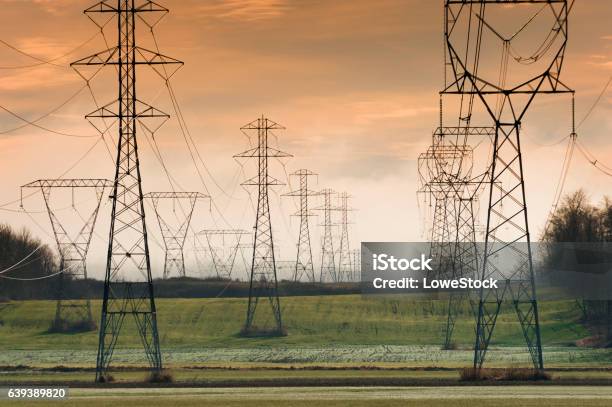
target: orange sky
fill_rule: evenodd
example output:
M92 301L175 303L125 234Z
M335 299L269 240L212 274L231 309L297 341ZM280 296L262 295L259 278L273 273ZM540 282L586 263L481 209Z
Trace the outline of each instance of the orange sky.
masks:
M263 113L288 128L278 136L279 147L295 156L287 165L288 172L305 167L319 173L318 185L352 193L354 205L352 242L424 240L422 216L415 194L418 184L415 158L429 145L431 132L437 126L438 92L442 85L442 1L420 0L183 0L161 2L172 11L155 29L162 52L187 63L172 80L191 133L212 175L225 192L221 191L201 167L209 191L233 227L251 228L254 216L247 195L236 181L253 174L254 167L246 166L244 175L231 156L249 147L239 128ZM96 34L96 28L81 12L93 2L78 0L1 0L0 39L42 59L53 59L66 53ZM577 0L570 21L570 40L563 76L564 81L577 90L577 116L580 121L612 73L612 2L596 0ZM551 203L566 144L544 147L569 134L568 97L540 98L524 121L524 145L529 211L533 233L539 234ZM31 127L0 135L0 164L4 175L0 180L1 205L18 197L20 185L38 178L51 178L60 175L97 140L93 138L72 138L53 134ZM106 48L100 35L80 49L53 62L61 66L42 65L27 69L0 69L0 104L32 120L52 110L83 86L82 80L66 65L71 61ZM174 117L155 137L169 169L185 190L203 190ZM612 94L610 89L578 133L583 144L612 167L612 152L608 140L612 126ZM86 89L76 99L38 123L58 131L88 135L96 134L82 116L96 108ZM296 209L292 202L275 194L272 200L281 259L291 260L298 222L285 216ZM584 186L595 200L610 190L611 181L577 154L567 184L567 191ZM102 143L97 144L85 160L66 175L77 177L112 177L112 163ZM145 191L169 189L168 183L147 142L140 140ZM169 98L161 81L144 72L140 97L173 114ZM27 65L37 62L0 44L0 68ZM93 89L102 104L112 100L113 73L98 76ZM207 205L201 205L193 228L226 227L218 213L209 214ZM24 214L2 210L0 220L16 226L27 226L42 236L43 232ZM104 255L104 239L96 239L91 252L92 263L98 264ZM21 125L20 121L0 111L0 131ZM108 204L102 210L98 233L107 236ZM44 210L40 195L25 202L28 210ZM51 232L44 213L31 215L47 232ZM313 240L318 244L320 228L312 226ZM150 37L142 32L142 43L151 46ZM275 167L277 177L285 178L282 166ZM156 225L151 222L152 234L160 236ZM155 259L161 259L159 249L154 245ZM18 202L3 209L18 210Z

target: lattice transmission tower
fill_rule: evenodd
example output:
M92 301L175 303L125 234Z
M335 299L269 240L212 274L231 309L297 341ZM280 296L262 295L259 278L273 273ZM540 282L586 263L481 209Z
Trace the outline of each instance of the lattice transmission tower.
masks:
M244 230L236 229L210 229L201 231L200 234L205 235L216 276L220 278L231 278L235 263L236 257L241 246L241 240L244 235L249 235L250 233ZM221 247L215 246L214 237L221 237L222 243ZM226 242L226 238L232 239L232 243L227 251Z
M184 246L190 226L192 217L198 200L210 198L209 195L198 192L151 192L144 195L144 198L150 200L155 212L161 232L165 248L165 253L163 277L165 280L175 274L179 277L186 277L184 253ZM172 224L167 215L165 217L160 203L162 200L171 202L173 216L177 219L178 227ZM177 202L180 206L180 215L176 209ZM186 208L182 205L183 201L187 203Z
M537 94L574 93L559 80L568 38L568 5L566 0L445 0L445 15L446 65L450 71L451 81L441 94L476 95L495 124L495 129L488 181L488 204L484 254L480 274L481 279L495 278L504 283L496 290L480 290L474 359L474 368L482 368L500 309L505 300L510 299L515 309L535 369L543 369L542 346L528 222L524 172L520 133L522 121ZM527 56L520 55L520 41L527 41L525 48L533 49L533 38L523 39L523 33L535 28L538 36L544 27L552 27L534 53ZM517 22L510 35L502 32L510 22ZM498 67L501 58L501 68L491 77L492 67ZM506 5L524 3L524 7L506 7ZM510 61L515 73L509 78ZM531 15L521 16L530 10ZM504 259L502 264L495 259Z
M59 276L56 311L51 330L58 332L70 332L81 330L85 331L95 329L96 325L92 317L90 299L80 300L71 299L66 296L66 284L68 280L87 280L87 256L102 200L105 190L114 186L111 181L104 179L40 179L24 185L20 188L40 188L52 228L60 258L60 269L64 272ZM68 220L61 220L55 208L52 197L52 191L59 189L70 189L74 213L69 222L81 225L76 233L69 233L65 224ZM75 189L93 191L95 199L92 208L87 216L82 216L77 207L79 203L74 201L75 197Z
M112 196L112 210L96 369L96 381L105 380L126 315L131 315L142 341L147 359L153 372L161 372L162 364L147 234L137 138L137 122L147 129L157 129L170 117L166 114L137 98L137 66L149 66L166 81L182 66L182 62L138 45L136 35L138 25L143 24L152 32L155 25L168 13L167 9L152 1L142 0L103 0L85 10L85 14L101 29L112 18L117 18L116 46L74 62L70 65L89 83L95 74L107 65L118 73L118 99L85 116L103 135L110 129L106 122L110 120L118 125L116 166ZM105 24L99 24L97 20L103 20Z
M276 130L283 130L284 127L263 116L242 127L242 132L256 132L257 138L257 146L234 156L234 158L257 158L258 174L241 185L248 186L258 186L257 210L254 231L253 249L250 276L249 297L245 324L243 330L244 335L284 335L278 291L277 271L274 248L274 244L268 193L270 187L284 184L269 174L269 159L291 157L291 155L269 146L269 137ZM265 326L257 325L255 320L258 302L261 297L267 298L270 304L274 321L274 328L269 329ZM262 316L257 322L268 325L268 318Z
M434 131L431 144L427 151L419 156L419 171L421 182L420 193L424 193L426 197L435 207L431 237L431 255L435 262L433 269L429 274L429 278L456 279L463 277L477 278L478 250L476 243L475 224L476 213L474 204L477 200L488 173L473 177L473 149L468 142L471 137L492 137L495 128L471 126L443 126L442 121L440 126ZM443 349L453 349L452 338L457 314L466 297L473 302L473 293L451 291L449 295Z
M300 169L290 175L299 177L300 186L298 190L284 194L284 196L296 197L300 197L300 206L298 212L293 215L300 217L300 226L297 247L297 253L294 272L292 277L293 281L301 281L305 275L309 282L316 282L313 261L310 232L309 227L309 217L314 216L309 207L309 197L318 196L319 192L308 189L308 178L318 174L306 169Z
M341 230L338 254L338 281L353 281L353 267L352 263L349 236L349 225L348 212L355 210L349 206L349 201L352 196L343 191L339 196L339 205L337 209L340 213L340 220L339 225Z
M336 206L332 205L332 197L337 194L334 190L327 188L320 191L320 193L323 197L323 205L313 209L323 211L323 233L321 247L321 251L320 282L324 282L328 281L335 282L339 282L336 266L333 238L333 226L335 226L332 220L332 212L338 209Z
M451 132L441 124L434 132L432 136L432 142L426 152L420 154L418 160L419 173L421 186L418 193L425 195L425 199L434 209L430 240L430 256L434 261L433 271L428 273L430 277L435 278L451 274L454 262L454 249L457 232L457 217L455 204L457 183L465 182L471 175L471 159L473 153L471 147L464 143L460 143L447 137ZM454 127L449 129L456 131Z

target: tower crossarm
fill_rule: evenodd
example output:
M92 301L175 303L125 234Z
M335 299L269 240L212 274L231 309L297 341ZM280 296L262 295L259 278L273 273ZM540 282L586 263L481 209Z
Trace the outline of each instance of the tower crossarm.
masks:
M84 179L40 179L21 186L21 188L63 188L61 187L70 188L88 188L111 187L113 186L113 182L107 179Z

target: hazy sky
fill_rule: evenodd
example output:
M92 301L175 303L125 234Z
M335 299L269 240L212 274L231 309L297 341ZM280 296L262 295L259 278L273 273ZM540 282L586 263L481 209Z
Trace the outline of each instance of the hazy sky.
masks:
M279 147L295 156L285 165L288 173L304 167L319 173L317 188L329 187L352 194L352 246L361 241L424 241L424 209L415 196L418 185L416 158L429 145L432 131L438 124L438 92L443 85L442 0L168 0L160 2L172 11L155 29L162 53L186 62L172 81L183 115L210 174L199 164L205 182L218 210L210 211L206 202L195 209L194 229L228 226L218 212L234 227L252 228L254 216L248 195L237 183L255 173L252 165L239 166L231 156L249 147L248 140L238 128L264 114L288 129L277 134ZM1 0L0 39L32 55L60 66L39 63L0 43L0 105L30 120L52 113L37 124L56 131L81 135L96 135L83 116L96 108L89 91L84 88L74 100L53 111L85 84L68 66L69 62L107 48L96 27L81 11L95 2L79 0ZM20 185L39 178L54 178L63 173L97 142L88 155L65 176L112 178L114 166L103 143L96 137L80 138L57 135L32 126L0 135L0 206L18 198ZM570 133L569 99L566 95L540 98L525 119L523 142L531 232L538 236L551 203L566 143L548 146ZM576 90L577 120L584 116L612 74L612 1L576 0L570 21L570 37L562 79ZM139 97L174 116L155 137L168 169L184 190L204 189L187 149L165 87L159 78L143 71ZM578 131L581 142L603 162L612 167L612 149L608 141L612 127L612 93L610 89ZM297 208L290 198L277 197L288 190L280 187L272 197L273 219L281 260L292 260L298 221L287 216ZM568 192L583 186L596 201L609 192L612 180L591 166L577 153L567 183ZM45 213L22 214L18 202L2 206L0 221L29 228L48 241L51 230ZM140 138L144 191L169 189L168 181L147 140ZM91 274L100 278L110 205L104 205L91 251ZM91 83L99 104L113 100L114 71L109 70ZM320 217L311 219L316 265L319 261ZM23 123L5 112L0 112L0 131L18 127ZM26 210L45 210L39 193L25 201ZM76 217L67 200L57 202L65 219ZM157 276L163 255L156 244L152 245ZM150 35L144 30L138 34L144 46L153 48ZM277 178L286 179L282 165L275 163L272 169ZM157 241L161 234L152 216L148 225ZM85 212L92 199L77 197ZM87 39L94 39L67 55ZM26 68L5 69L25 65L38 65Z

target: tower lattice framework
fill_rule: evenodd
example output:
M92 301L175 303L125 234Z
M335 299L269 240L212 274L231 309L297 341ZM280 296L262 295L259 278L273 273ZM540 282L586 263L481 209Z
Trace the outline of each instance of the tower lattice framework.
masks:
M241 240L244 235L249 235L250 233L244 230L236 229L210 229L199 232L205 235L216 276L220 278L231 278L235 263L236 257L241 246ZM234 243L229 247L229 251L227 254L225 250L225 237L233 237ZM215 236L221 236L223 246L220 248L215 246L213 240Z
M300 204L298 212L292 215L300 217L300 226L297 247L297 253L293 277L293 281L301 281L305 275L309 282L316 282L313 260L309 224L309 218L314 215L310 210L309 204L310 202L309 197L318 196L319 192L309 189L308 184L308 178L317 175L317 174L307 169L300 169L290 175L300 178L299 179L300 185L299 190L294 191L284 194L284 196L296 197L300 197Z
M52 228L60 258L60 269L64 272L59 276L56 309L52 329L56 331L90 330L96 328L92 316L90 299L86 297L84 301L71 299L66 296L66 280L87 280L87 256L93 234L104 192L114 184L110 181L105 179L40 179L22 186L21 188L40 188ZM72 204L82 225L77 233L71 235L66 229L54 209L51 192L56 189L70 189L72 193ZM86 217L81 217L74 201L74 189L84 189L93 190L96 198L90 214Z
M278 291L277 271L274 248L274 243L269 200L269 187L284 184L269 174L269 158L291 157L291 155L269 146L269 136L276 130L284 130L283 126L263 116L242 127L242 132L257 132L257 146L237 155L233 157L252 158L257 160L258 174L241 185L258 187L258 194L252 258L250 277L249 296L245 324L242 333L249 335L265 329L269 333L283 334L283 328L280 303ZM256 311L261 297L267 298L271 307L275 327L271 330L255 324ZM263 323L267 325L267 320L262 318Z
M348 213L354 209L349 206L349 201L352 196L343 191L339 196L339 205L337 209L340 213L340 220L339 225L341 230L340 233L340 238L338 254L338 271L339 281L352 281L354 276L351 255L349 235L349 223Z
M111 17L117 20L117 45L72 63L72 67L89 83L93 76L87 76L85 72L94 67L96 73L108 64L118 73L118 99L85 116L103 135L110 129L106 122L110 120L118 124L116 167L113 186L111 222L100 326L96 371L96 381L105 380L126 315L131 315L142 342L152 372L161 372L162 361L157 323L157 315L151 269L137 140L137 122L147 129L156 129L170 116L138 99L136 83L137 67L141 65L149 66L166 81L181 66L182 62L139 46L136 37L136 25L145 24L150 31L169 10L152 1L144 0L103 0L85 10L85 14L102 29ZM104 26L97 23L100 18L105 21Z
M422 185L420 192L425 193L427 198L434 203L434 215L431 236L431 255L435 262L433 269L429 274L430 278L457 279L464 277L477 278L478 253L475 231L475 204L488 173L473 177L473 150L468 142L471 137L491 137L494 133L494 128L473 126L441 126L432 135L432 143L428 150L419 156L419 171ZM444 349L451 349L454 345L452 339L457 315L466 298L473 302L473 293L451 291L449 296L443 346Z
M445 17L446 65L450 68L452 80L441 93L474 96L481 101L495 125L488 181L488 205L483 259L480 274L480 279L495 278L502 282L499 289L480 290L474 359L474 368L482 368L502 304L509 299L515 309L534 367L540 370L544 368L537 299L532 259L525 190L525 181L520 133L523 119L536 95L573 92L559 80L568 38L568 5L566 0L445 0ZM539 51L526 58L514 54L513 43L528 25L538 23L536 17L544 13L552 17L553 27ZM510 38L497 31L494 24L487 20L487 11L496 6L498 12L511 13L513 8L503 8L509 4L521 3L539 7L536 15L525 22L517 22L520 28ZM484 62L483 52L491 51L490 42L483 42L484 31L501 42L502 65L498 85L485 78L481 66ZM523 65L544 64L542 71L531 75L528 80L522 79L508 85L508 67L511 60ZM495 258L506 258L505 265L498 263ZM551 53L550 62L544 59Z
M320 191L320 193L323 197L323 205L314 209L317 210L323 211L323 233L321 247L321 251L320 282L339 282L336 266L333 237L333 231L332 212L338 208L332 204L332 197L337 193L329 187Z
M155 212L164 242L165 252L163 278L166 279L170 277L174 274L181 278L186 276L184 253L184 246L197 201L201 199L211 198L207 195L199 192L150 192L143 197L151 201ZM163 213L160 207L160 200L172 200L173 212L178 221L178 226L173 226ZM181 204L182 217L176 212L176 205L177 201L187 201L188 205L185 209Z

